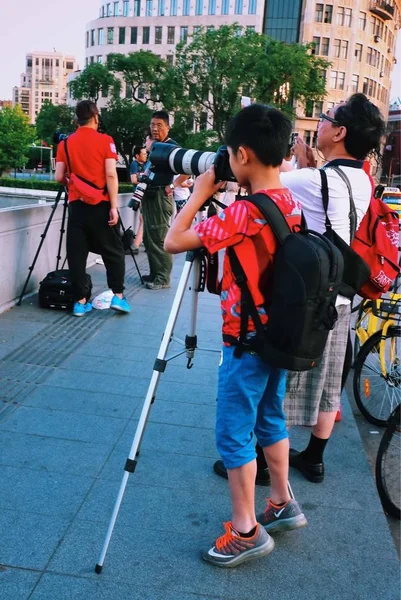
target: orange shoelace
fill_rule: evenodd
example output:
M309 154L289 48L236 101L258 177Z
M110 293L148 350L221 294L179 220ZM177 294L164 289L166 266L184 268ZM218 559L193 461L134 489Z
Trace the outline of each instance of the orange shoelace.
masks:
M226 533L224 534L216 540L216 547L219 551L228 546L228 545L235 537L239 537L233 534L232 529L232 523L230 520L229 522L225 522L223 523Z

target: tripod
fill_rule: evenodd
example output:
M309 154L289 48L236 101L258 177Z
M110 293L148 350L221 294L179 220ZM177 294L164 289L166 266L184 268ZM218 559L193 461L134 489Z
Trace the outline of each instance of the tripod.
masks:
M59 242L57 255L56 270L58 270L61 257L61 251L63 236L65 232L65 223L68 204L68 194L67 190L64 186L60 186L48 220L44 230L41 236L41 240L38 247L32 264L28 270L29 272L16 306L20 306L35 265L49 228L51 224L53 217L63 193L64 193L63 210L60 232Z
M153 372L131 448L124 469L124 473L102 551L99 560L95 568L96 573L101 573L108 548L118 515L128 480L130 474L135 472L140 445L152 404L153 404L161 374L165 371L168 362L186 353L187 359L187 369L191 368L196 349L219 353L221 350L202 348L198 348L197 344L196 325L198 302L198 293L204 290L206 278L206 261L204 249L187 252L186 259L160 346L153 368ZM173 336L174 329L191 272L192 272L192 281L190 286L191 298L189 332L184 341ZM169 346L172 340L184 345L184 349L166 358Z
M32 263L28 270L28 275L17 303L17 307L21 305L22 299L25 294L27 287L42 247L56 210L63 194L64 194L62 220L60 230L60 235L56 260L56 270L58 270L61 259L61 251L63 238L65 231L65 225L68 206L68 191L64 186L60 186L54 203L52 206L52 210L44 230L40 237L41 239ZM142 285L144 283L133 251L130 248L130 253L132 257ZM124 233L126 230L123 224L120 214L119 215L119 223ZM66 259L65 257L62 267L64 266Z

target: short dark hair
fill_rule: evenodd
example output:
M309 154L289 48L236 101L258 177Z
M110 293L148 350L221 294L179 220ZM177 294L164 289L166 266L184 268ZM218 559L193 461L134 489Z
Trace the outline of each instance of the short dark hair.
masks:
M168 126L169 124L169 115L166 111L162 110L158 110L160 111L155 111L152 115L151 119L155 118L163 120Z
M89 122L94 116L99 115L99 111L96 105L93 101L87 100L81 100L77 105L75 111L77 121L79 125L85 125L89 123Z
M240 146L245 146L250 148L255 154L260 162L265 165L276 167L280 165L287 154L288 148L288 143L292 129L291 121L287 116L278 109L262 104L253 104L244 108L231 119L227 125L225 139L228 146L236 153Z
M374 153L378 159L380 156L380 145L382 137L385 135L386 129L385 122L377 106L372 103L363 93L355 93L345 103L336 109L334 117L340 126L346 126L347 132L344 141L344 145L347 153L356 159L361 160L365 159L368 154Z
M135 146L133 150L133 154L134 156L139 155L142 149L144 149L144 147L142 146Z

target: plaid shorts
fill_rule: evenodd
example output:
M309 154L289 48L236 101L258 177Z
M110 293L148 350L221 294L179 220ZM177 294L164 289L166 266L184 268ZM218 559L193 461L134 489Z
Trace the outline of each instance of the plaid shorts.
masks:
M319 411L326 412L333 412L338 410L340 406L342 375L350 323L351 305L337 305L338 319L335 327L329 334L322 360L318 367L304 372L288 372L287 377L286 397L283 406L287 416L287 426L296 425L312 426L316 424Z

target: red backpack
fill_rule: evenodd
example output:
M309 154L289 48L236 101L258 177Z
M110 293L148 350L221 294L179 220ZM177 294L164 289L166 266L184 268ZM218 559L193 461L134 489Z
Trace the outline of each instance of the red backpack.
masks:
M369 299L379 299L381 295L389 290L394 280L400 271L398 264L399 236L399 216L387 204L372 195L369 207L362 220L351 244L351 248L370 266L370 278L361 286L360 295Z

